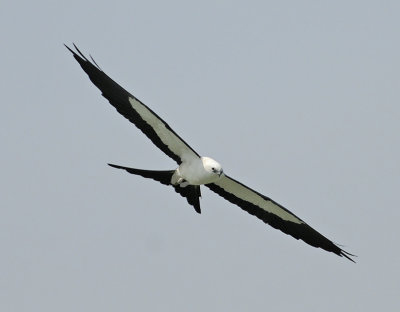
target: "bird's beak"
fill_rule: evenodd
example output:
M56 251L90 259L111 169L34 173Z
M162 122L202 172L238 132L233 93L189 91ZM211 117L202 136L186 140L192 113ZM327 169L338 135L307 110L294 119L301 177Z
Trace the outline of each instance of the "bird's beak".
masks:
M222 174L223 176L223 171L222 169L219 173L219 176L220 178Z

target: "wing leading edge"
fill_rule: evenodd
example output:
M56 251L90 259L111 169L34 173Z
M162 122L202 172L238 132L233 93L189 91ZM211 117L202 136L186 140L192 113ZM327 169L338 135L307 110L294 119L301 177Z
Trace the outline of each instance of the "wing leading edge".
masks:
M135 97L124 89L103 72L92 58L93 63L84 56L74 44L77 53L65 45L67 49L71 52L76 60L87 74L96 87L102 92L102 94L118 112L134 124L159 148L167 155L180 164L185 160L189 160L195 158L200 157L189 145L172 130L170 126L148 107Z
M353 262L356 262L349 256L355 256L343 250L331 241L315 230L298 217L282 206L269 198L253 190L239 182L226 175L217 182L205 185L211 190L232 203L235 204L250 214L255 216L275 228L297 239L301 239L308 244L315 247L320 248L346 258Z

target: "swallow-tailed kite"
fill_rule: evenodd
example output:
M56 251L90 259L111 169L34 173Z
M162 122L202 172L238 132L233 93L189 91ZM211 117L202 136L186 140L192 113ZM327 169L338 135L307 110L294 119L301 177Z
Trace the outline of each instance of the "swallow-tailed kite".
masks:
M211 158L207 157L202 157L195 151L163 120L147 106L134 96L129 93L104 73L93 59L89 60L78 49L74 44L76 52L66 46L97 88L101 91L103 95L117 111L139 128L152 142L179 165L176 170L159 171L136 169L110 164L114 168L123 169L130 173L155 180L166 185L170 185L193 206L196 212L200 213L200 186L204 185L214 192L275 228L295 238L300 239L312 246L317 247L344 257L354 262L354 260L349 257L353 255L345 251L328 239L312 228L301 219L276 202L256 191L246 186L225 174L220 164Z

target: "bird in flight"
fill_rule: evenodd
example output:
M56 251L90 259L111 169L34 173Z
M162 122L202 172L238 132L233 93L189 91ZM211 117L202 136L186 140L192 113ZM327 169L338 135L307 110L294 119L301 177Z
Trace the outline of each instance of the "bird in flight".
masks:
M195 211L200 213L200 199L201 195L200 186L203 185L232 203L238 206L250 214L255 216L271 226L297 239L301 239L309 245L329 251L354 262L352 255L312 228L301 219L278 203L232 178L225 174L220 164L212 158L201 156L195 151L177 134L173 131L171 127L146 105L119 85L101 70L92 57L86 58L74 43L75 51L65 45L96 87L101 91L103 95L117 111L131 122L138 128L160 149L167 155L177 162L178 166L175 170L161 171L137 169L112 164L108 164L112 167L125 170L132 174L155 180L163 184L172 186L177 193L186 198L187 202L194 207Z

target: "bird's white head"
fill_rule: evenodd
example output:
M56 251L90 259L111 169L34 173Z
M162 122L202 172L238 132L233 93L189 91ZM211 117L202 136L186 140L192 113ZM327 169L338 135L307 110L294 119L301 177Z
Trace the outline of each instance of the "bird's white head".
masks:
M222 167L218 162L211 158L207 157L201 157L204 169L213 175L220 177L223 175L223 171Z

